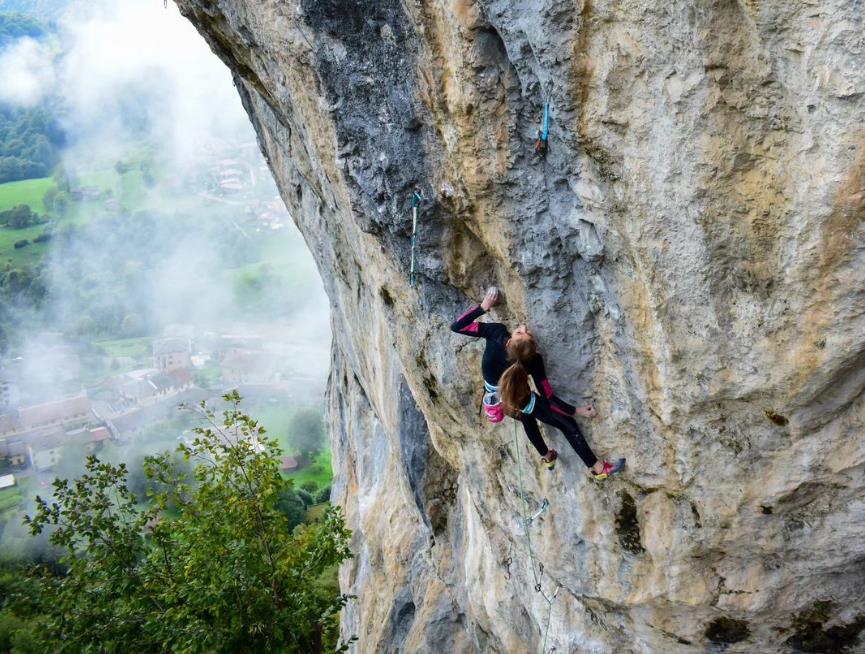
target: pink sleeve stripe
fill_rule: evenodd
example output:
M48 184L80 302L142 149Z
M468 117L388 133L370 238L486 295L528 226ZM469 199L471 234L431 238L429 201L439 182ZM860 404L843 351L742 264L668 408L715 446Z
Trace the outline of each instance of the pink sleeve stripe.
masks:
M459 331L462 333L467 333L476 334L479 329L479 323L473 322Z
M566 416L570 416L573 414L570 414L558 407L554 405L551 405L552 410L562 415Z
M456 323L464 318L469 314L473 312L477 309L477 306L476 306L469 309L459 316L455 321Z
M550 382L545 378L541 383L544 393L547 399L552 397L553 393Z

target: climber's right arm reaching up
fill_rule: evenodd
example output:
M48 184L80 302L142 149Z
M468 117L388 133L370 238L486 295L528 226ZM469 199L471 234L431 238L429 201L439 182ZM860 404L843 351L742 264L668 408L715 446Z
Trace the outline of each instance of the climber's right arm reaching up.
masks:
M488 311L494 305L498 302L499 296L499 291L492 286L487 292L482 302L477 306L470 309L457 318L451 325L451 331L469 336L486 338L491 324L478 322L476 319Z

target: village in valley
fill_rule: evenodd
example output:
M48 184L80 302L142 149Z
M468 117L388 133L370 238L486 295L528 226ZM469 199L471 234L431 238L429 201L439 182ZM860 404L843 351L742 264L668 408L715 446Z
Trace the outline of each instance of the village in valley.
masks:
M101 642L95 649L189 648L191 640L166 624L169 607L152 633L173 634L136 642L137 637L81 617L100 602L130 598L128 615L137 634L146 612L132 594L150 593L154 583L174 596L159 606L180 608L176 619L203 627L216 639L200 648L236 651L234 636L225 638L196 619L188 620L186 595L146 571L158 539L163 554L157 565L182 570L208 614L215 607L211 599L242 577L249 588L279 589L268 601L295 621L293 598L298 583L307 587L319 639L332 628L338 594L337 566L346 555L348 533L338 508L330 504L333 472L324 401L331 357L330 305L315 260L289 214L229 72L169 3L0 0L0 652L82 651L91 649L65 628L73 623ZM87 550L89 541L126 560L122 571L105 569L103 579L123 585L129 593L109 590L105 585L81 600L61 598L77 584L73 571L79 561L95 570L103 564ZM182 560L187 554L202 562L223 581L212 583ZM67 549L62 533L80 517L96 530L74 534ZM230 533L235 567L216 555ZM54 610L68 607L77 617L53 622ZM129 536L119 547L107 542L121 531ZM53 524L42 523L45 508L61 519ZM225 596L236 609L236 585ZM74 494L81 506L65 511Z
M5 358L0 373L0 489L17 485L22 479L35 478L43 486L54 477L54 468L67 457L101 451L108 443L121 449L154 437L160 442L188 438L190 420L183 420L184 414L194 418L193 408L203 400L216 409L222 408L222 394L236 388L245 398L275 405L317 405L323 393L323 381L309 376L295 367L302 359L293 352L310 348L278 341L279 325L248 327L244 333L197 332L192 326L174 325L162 337L137 340L150 342L148 366L129 367L146 362L138 357L110 358L109 367L125 366L130 369L112 374L93 386L83 386L82 369L87 360L59 334L40 334L36 340L39 348L30 346L30 357ZM298 466L296 456L282 459L285 473Z
M279 432L284 474L311 463L293 454L283 435L292 412L299 407L321 407L325 381L320 362L328 359L327 344L318 335L300 336L285 306L275 306L275 299L297 303L305 272L297 269L293 252L300 239L284 230L290 219L257 152L255 142L226 143L213 140L201 146L188 177L167 182L179 196L193 194L192 212L208 211L211 220L222 224L216 245L246 257L225 268L229 287L219 300L244 310L214 318L212 312L202 317L191 306L187 311L196 324L169 324L159 328L159 335L147 335L146 325L134 335L81 330L80 323L58 332L43 331L23 339L0 356L0 514L24 507L36 491L49 488L53 478L78 474L88 453L123 460L133 451L169 450L188 439L201 417L195 410L203 400L216 412L226 407L221 396L236 388L244 398L244 410L256 409L269 431ZM136 202L134 180L145 184L149 173L146 162L131 167L119 162L112 174L120 181L102 187L71 183L67 195L70 205L63 220L82 222L80 216L128 219ZM283 278L271 270L286 271Z

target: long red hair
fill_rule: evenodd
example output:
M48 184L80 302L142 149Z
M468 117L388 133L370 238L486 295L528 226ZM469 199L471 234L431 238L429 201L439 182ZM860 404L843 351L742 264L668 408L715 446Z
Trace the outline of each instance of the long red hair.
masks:
M517 418L521 415L521 409L527 405L531 396L531 390L528 382L529 374L524 364L531 360L537 353L537 343L531 335L527 333L526 337L517 339L511 338L506 345L509 360L513 362L502 375L499 382L499 391L505 412L512 417Z

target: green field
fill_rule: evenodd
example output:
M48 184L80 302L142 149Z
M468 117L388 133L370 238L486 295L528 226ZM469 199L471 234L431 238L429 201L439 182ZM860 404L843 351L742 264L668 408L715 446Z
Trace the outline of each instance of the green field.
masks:
M134 338L121 339L98 341L94 344L103 349L108 356L116 357L147 358L152 355L152 338L148 337Z
M20 505L23 500L23 496L18 489L14 487L0 491L0 513L11 509L15 509Z
M288 439L289 425L295 412L281 404L274 405L250 402L243 405L244 410L264 427L268 436L277 440L284 455L291 455L296 454Z
M312 480L316 482L319 490L327 486L331 485L333 475L331 464L331 450L326 450L317 456L311 465L291 473L285 473L283 476L294 481L294 488L299 489L307 481Z
M55 184L51 177L18 181L0 184L0 210L5 210L21 204L26 204L39 214L45 214L46 212L43 200L46 191Z
M114 188L117 175L116 171L112 169L106 169L93 172L83 173L77 177L78 183L82 186L92 186L97 187L104 192L107 191L114 191Z
M35 243L31 241L45 230L45 224L21 229L11 229L0 226L0 265L5 266L8 262L14 267L35 265L39 263L49 243ZM21 249L14 249L14 243L20 240L28 240L32 242Z
M284 455L297 455L296 451L291 445L288 438L289 427L294 411L281 405L272 405L260 403L251 403L244 406L245 410L265 427L268 436L277 440ZM282 475L295 481L295 488L300 488L305 481L311 480L315 481L319 489L330 485L332 480L331 455L330 449L326 449L316 457L312 464L304 468Z
M144 207L147 192L144 184L142 172L138 169L132 169L122 174L118 174L113 168L81 174L78 182L83 186L91 186L99 188L103 192L110 192L112 196L118 199L127 211L135 211Z

